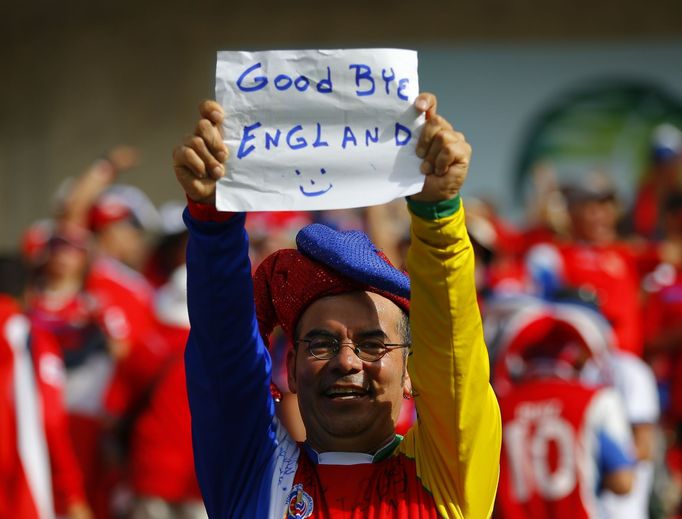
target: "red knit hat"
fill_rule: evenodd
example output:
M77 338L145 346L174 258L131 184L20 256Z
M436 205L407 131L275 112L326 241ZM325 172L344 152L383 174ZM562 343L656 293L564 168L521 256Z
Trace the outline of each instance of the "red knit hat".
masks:
M340 232L319 224L312 224L302 229L297 237L298 250L286 249L275 252L263 261L254 274L254 287L257 315L261 334L266 343L275 326L280 325L291 341L298 321L306 308L317 299L328 296L357 291L368 291L376 293L390 300L405 311L409 313L409 279L406 274L395 268L382 252L377 250L365 234L358 231Z

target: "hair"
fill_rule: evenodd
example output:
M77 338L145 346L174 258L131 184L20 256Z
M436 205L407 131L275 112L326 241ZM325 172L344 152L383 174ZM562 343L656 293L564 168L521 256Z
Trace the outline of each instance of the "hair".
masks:
M402 342L406 344L411 344L411 329L410 324L409 315L406 311L402 310L402 314L400 319L397 325L397 331L399 334Z

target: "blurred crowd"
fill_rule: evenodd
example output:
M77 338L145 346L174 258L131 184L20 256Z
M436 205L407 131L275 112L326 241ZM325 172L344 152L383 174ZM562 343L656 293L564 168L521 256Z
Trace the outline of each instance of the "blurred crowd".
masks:
M476 281L490 355L493 384L500 401L504 430L500 485L495 516L502 518L541 517L682 517L682 133L665 124L652 135L650 159L631 204L624 205L608 172L592 171L562 184L549 164L537 165L525 224L512 226L485 198L464 197L469 233L476 252ZM0 518L206 518L194 472L182 350L189 330L186 302L184 254L187 234L182 218L184 201L170 201L157 209L142 191L125 183L125 171L137 165L137 150L123 145L112 150L58 190L53 210L25 231L16 257L3 257L0 266ZM297 229L316 220L340 229L364 229L394 264L404 267L410 236L405 204L399 201L383 206L347 211L252 213L247 218L253 269L272 251L293 245ZM288 345L283 334L271 343L275 367L272 386L280 417L298 441L306 438L294 397L287 393L285 362ZM412 400L406 400L397 430L402 433L416 420Z

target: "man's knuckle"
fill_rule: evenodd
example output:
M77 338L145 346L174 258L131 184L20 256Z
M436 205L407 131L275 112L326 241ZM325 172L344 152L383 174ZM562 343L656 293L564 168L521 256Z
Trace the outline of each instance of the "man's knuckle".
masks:
M445 146L447 144L448 138L447 132L441 130L434 136L434 140L437 144L441 146Z
M218 149L222 148L223 144L223 141L221 136L217 129L213 129L210 136L210 144L213 148Z
M182 155L183 159L187 162L190 162L194 160L195 154L191 147L184 146L182 150Z
M197 136L194 136L190 141L190 147L196 150L200 150L203 149L204 145L204 141L201 137Z
M207 119L203 118L197 123L196 132L198 134L203 135L211 131L212 126L211 122Z

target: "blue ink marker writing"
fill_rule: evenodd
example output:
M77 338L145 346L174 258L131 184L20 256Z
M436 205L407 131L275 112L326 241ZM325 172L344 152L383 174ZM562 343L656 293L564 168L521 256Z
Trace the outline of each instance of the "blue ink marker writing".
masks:
M265 75L251 77L251 74L255 71L262 68L262 63L258 62L244 70L238 78L236 82L237 88L243 92L254 92L265 88L269 81ZM295 78L286 74L282 73L275 76L273 83L276 90L285 91L294 86L299 92L303 92L309 89L311 83L315 84L315 81L304 75L300 75ZM333 92L333 87L330 67L326 67L327 71L327 76L316 82L316 89L319 93L326 94Z
M300 76L295 80L294 84L296 89L300 92L304 92L308 88L310 83L309 79L305 76Z
M253 145L245 146L248 142L255 139L255 136L251 132L256 129L263 125L259 122L244 127L243 131L243 135L240 143L237 155L237 159L242 159L252 152L256 147Z
M342 147L344 150L347 146L349 142L352 142L354 146L357 146L357 141L355 136L353 132L349 126L345 126L344 131L344 133L342 143Z
M405 146L411 139L411 133L410 129L404 126L397 122L396 121L395 130L395 142L396 146ZM401 133L404 134L401 139Z
M405 101L409 100L408 99L407 95L403 93L405 89L408 85L409 83L409 78L404 78L399 80L397 94L399 98Z
M287 90L291 86L293 82L292 78L284 74L279 74L281 75L276 76L274 80L274 85L276 89L282 91Z
M326 94L332 92L333 88L331 77L331 71L329 65L327 68L327 78L320 80L317 85L316 88L318 92Z
M391 81L395 80L395 73L393 69L394 68L390 68L390 75L387 74L387 70L386 69L382 69L382 79L384 80L385 84L385 90L387 95L391 93L390 92L389 85Z
M272 147L279 147L279 141L281 134L281 129L276 129L274 136L266 131L265 134L265 147L268 151Z
M286 141L288 146L293 150L302 148L307 146L307 142L304 137L300 136L296 137L295 142L296 143L292 143L293 136L298 132L302 131L302 127L300 124L293 127L287 134Z
M250 92L259 90L263 88L267 85L268 81L265 76L258 76L253 79L253 86L244 86L243 83L244 80L249 73L263 66L260 62L246 69L240 76L237 81L237 87L241 90L245 92Z
M318 123L316 123L316 136L315 140L312 145L314 148L321 147L328 147L329 145L327 141L322 140L321 133L321 125L318 121Z
M375 82L371 74L371 69L369 66L362 64L350 64L348 68L352 70L355 69L355 83L358 88L360 87L361 81L369 82L369 85L366 90L356 90L356 96L368 96L373 94L375 90Z
M299 185L299 189L302 194L307 197L315 197L320 196L324 194L330 190L334 185L330 183L328 187L325 189L314 191L308 191L301 185ZM323 175L326 174L326 170L322 167L319 172ZM295 171L297 176L301 176L301 173L297 168ZM314 186L316 182L312 179L310 179L310 184Z
M371 133L371 129L367 129L365 133L365 138L366 146L369 146L370 142L375 143L379 142L379 128L375 126L374 130L374 134Z

